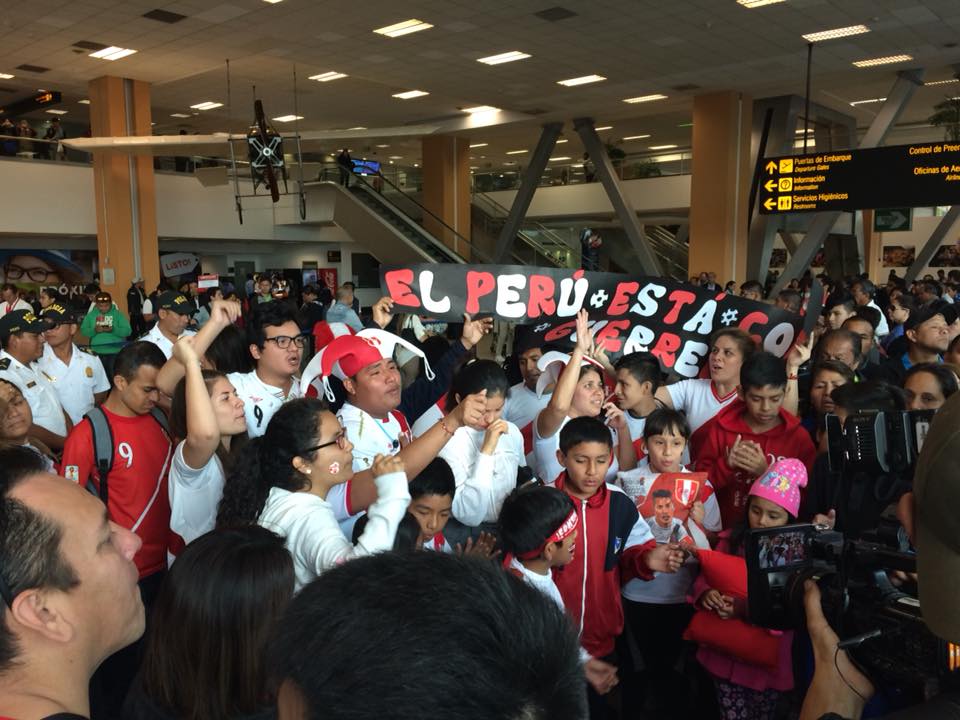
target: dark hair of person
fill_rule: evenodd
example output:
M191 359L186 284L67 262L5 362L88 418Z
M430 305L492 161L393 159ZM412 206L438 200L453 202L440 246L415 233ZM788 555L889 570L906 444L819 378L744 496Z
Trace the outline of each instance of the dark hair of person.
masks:
M817 344L815 357L819 358L823 349L828 341L836 338L840 338L850 344L855 362L859 364L863 354L862 352L861 339L858 334L846 327L842 327L829 330L823 334Z
M309 477L293 468L293 459L299 457L309 461L313 459L316 451L307 454L304 449L315 446L323 412L328 412L326 403L318 398L299 398L284 403L271 418L263 436L250 439L239 451L228 474L217 516L217 527L242 525L256 522L273 486L292 492L311 488Z
M712 349L721 337L727 337L733 340L742 356L743 360L745 360L758 349L752 337L745 331L740 328L727 327L719 329L712 334L710 340L710 348Z
M162 368L167 359L162 350L152 342L146 341L136 341L125 346L115 355L113 376L119 376L129 381L135 378L140 368L146 366L158 369Z
M597 442L612 448L613 446L611 434L609 428L596 417L583 416L569 420L560 431L559 448L565 454L579 444L589 442Z
M786 386L787 378L785 363L783 359L765 351L757 351L745 360L740 370L740 385L744 391L766 387L774 387L781 388Z
M296 310L290 303L282 302L267 302L257 304L246 325L247 341L248 345L254 345L262 349L266 341L266 327L277 327L290 322L297 324L297 317Z
M450 348L450 343L445 337L438 335L431 335L424 340L421 347L425 355L426 359L432 367L437 367L440 361Z
M565 492L553 487L534 484L514 490L504 501L497 523L497 532L498 540L504 552L516 555L520 555L540 548L553 533L560 527L575 508L574 502Z
M958 349L960 349L960 335L956 336L949 344L947 352L957 352Z
M822 360L813 365L810 373L811 385L816 382L818 375L823 372L831 372L843 376L846 383L851 383L855 381L855 373L849 366L844 363L833 360Z
M295 580L292 558L281 537L257 525L243 527L220 529L207 533L188 545L167 573L155 604L144 657L133 696L142 695L165 713L180 720L229 720L261 712L275 701L269 689L271 669L264 654L280 616L293 596Z
M910 313L916 311L920 304L919 300L915 295L905 292L890 302L895 303Z
M656 392L663 382L663 377L659 362L652 354L644 352L633 352L622 356L616 363L614 367L616 371L625 370L630 373L631 377L639 383L651 382L651 392Z
M657 435L676 434L689 441L691 434L690 426L684 414L674 409L662 407L654 410L647 417L644 425L643 436L645 440Z
M189 425L186 395L186 378L182 378L176 386L173 394L170 415L170 428L173 436L179 440L186 440ZM212 393L213 387L218 380L227 376L219 371L203 369L202 375L208 394ZM224 468L228 469L231 463L230 454L221 443L217 443L216 454Z
M845 410L851 415L861 411L872 410L891 412L903 411L905 407L905 400L903 392L900 388L881 381L869 381L865 382L848 383L837 388L830 394L835 405Z
M749 496L747 502L744 512L743 518L732 527L730 538L730 553L735 554L739 553L743 545L747 531L749 530L749 515L754 496ZM785 510L784 511L787 515L787 525L792 524L796 522L797 518Z
M802 303L802 297L799 291L790 289L786 289L779 292L777 299L787 304L787 308L790 312L799 313Z
M63 531L59 524L9 495L17 485L31 476L47 472L44 459L40 454L27 447L0 447L0 588L4 612L0 613L0 674L16 664L20 648L7 623L6 610L18 594L29 589L38 588L67 592L80 583L77 573L60 551Z
M417 519L409 513L405 513L403 517L398 524L392 550L399 552L412 552L420 549L419 541L421 528ZM351 541L355 546L366 529L369 517L367 514L363 514L354 525L351 536Z
M470 395L485 390L488 398L501 395L505 401L509 393L509 383L506 374L501 365L492 360L478 359L468 361L458 370L454 376L445 401L445 408L448 413L458 405L457 395L461 400Z
M934 295L938 298L942 296L942 287L939 282L932 280L924 280L920 286L923 291Z
M220 372L226 374L235 372L240 373L247 373L253 369L253 363L244 331L235 325L228 325L213 340L204 355L207 361Z
M584 378L587 374L593 373L597 374L602 384L603 374L601 368L597 365L588 362L582 365L580 368L578 376L578 382Z
M907 379L916 374L923 372L930 374L935 378L945 399L953 395L958 389L958 383L957 378L951 370L938 363L922 363L913 366L907 371L904 380L904 387Z
M579 720L587 715L577 637L564 613L542 593L490 562L435 552L382 553L353 560L323 574L294 597L278 627L270 660L280 681L290 681L305 702L306 717L322 717L326 720L378 720L382 718L426 718L443 717L476 720ZM357 678L366 678L364 692L357 692ZM430 588L430 602L424 602L424 588Z
M868 306L858 306L855 311L854 318L862 319L870 324L875 332L879 324L882 316L880 311L876 308ZM848 322L851 318L847 318Z
M671 491L663 488L652 491L652 496L654 499L663 498L671 498Z
M425 496L455 496L456 482L452 470L446 460L441 457L435 457L409 484L409 492L412 500Z
M753 280L748 280L741 284L741 293L748 292L756 292L763 296L763 286L760 282Z
M853 285L860 285L862 292L870 298L873 299L876 293L876 287L873 282L866 278L861 277Z
M7 291L16 292L20 292L15 284L7 282L0 285L0 291L6 292Z
M826 312L835 307L844 306L849 312L853 312L857 306L856 302L852 296L844 290L831 295L825 308Z

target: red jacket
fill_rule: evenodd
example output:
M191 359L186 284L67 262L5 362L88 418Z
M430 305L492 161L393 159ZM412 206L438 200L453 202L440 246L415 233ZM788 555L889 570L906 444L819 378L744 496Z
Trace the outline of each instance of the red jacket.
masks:
M727 463L727 453L738 437L758 443L767 457L769 465L782 458L796 458L805 464L809 473L817 453L807 431L801 426L798 418L781 408L780 412L781 424L763 433L755 433L745 421L745 402L737 400L723 410L691 438L691 456L697 472L706 472L716 491L724 528L729 528L742 520L750 486L755 477L744 471L731 468Z
M653 573L646 564L645 553L657 546L648 525L640 516L636 506L620 488L607 483L586 501L572 496L580 521L574 558L567 566L553 569L553 579L559 590L567 612L580 632L582 646L594 657L604 657L613 653L615 639L623 630L624 618L621 600L621 584L636 577L648 580L653 579ZM555 487L565 491L566 472L555 481Z

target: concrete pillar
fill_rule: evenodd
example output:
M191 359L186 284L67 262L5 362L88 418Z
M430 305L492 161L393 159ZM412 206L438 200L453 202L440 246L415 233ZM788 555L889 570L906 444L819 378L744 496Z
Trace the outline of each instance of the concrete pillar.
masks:
M425 228L446 245L465 258L471 260L470 248L463 240L469 243L471 235L471 205L470 200L469 139L447 135L425 136L422 141L423 206L434 215L425 214L423 223Z
M715 272L720 286L731 279L741 282L745 279L747 257L748 205L752 171L750 159L750 139L752 120L752 99L734 90L696 96L694 100L692 137L693 169L691 188L688 275L692 276L704 271Z
M121 309L126 309L126 292L133 277L144 277L147 293L157 286L160 276L158 254L154 172L152 155L136 155L95 153L93 158L100 281L102 288L113 295L115 301ZM89 82L91 129L93 136L151 136L151 115L149 83L110 76L104 76Z

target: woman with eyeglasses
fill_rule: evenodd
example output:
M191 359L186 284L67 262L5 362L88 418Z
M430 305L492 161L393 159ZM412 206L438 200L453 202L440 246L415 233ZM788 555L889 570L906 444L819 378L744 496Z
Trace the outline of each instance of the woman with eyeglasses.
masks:
M398 456L377 456L371 469L377 491L377 500L367 509L368 523L354 546L342 533L327 495L330 489L353 478L353 447L339 421L321 399L300 398L286 402L273 415L263 436L252 439L242 448L227 479L217 518L217 526L225 527L256 523L284 537L287 548L293 557L298 590L324 572L350 559L391 549L400 522L403 518L410 499L403 462Z
M232 438L246 434L246 424L243 401L225 374L218 371L201 369L201 361L194 346L195 338L189 335L178 340L173 349L173 356L185 370L185 377L179 381L173 393L171 413L171 429L175 437L181 440L175 450L169 470L168 489L171 512L170 527L173 535L169 550L174 559L186 545L214 528L218 503L222 495Z

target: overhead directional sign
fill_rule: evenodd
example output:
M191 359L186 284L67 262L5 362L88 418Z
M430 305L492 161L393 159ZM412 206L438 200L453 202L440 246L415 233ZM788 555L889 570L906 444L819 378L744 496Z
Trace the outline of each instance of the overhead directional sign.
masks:
M759 198L759 212L764 214L809 212L947 205L960 204L960 143L939 142L914 145L893 146L861 150L845 150L763 159Z
M912 224L912 208L889 208L885 209L877 209L874 215L874 231L879 232L910 231Z

